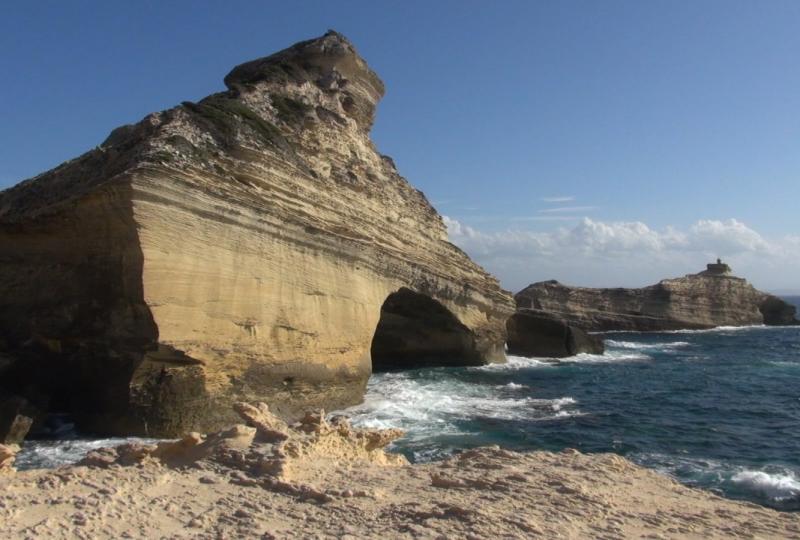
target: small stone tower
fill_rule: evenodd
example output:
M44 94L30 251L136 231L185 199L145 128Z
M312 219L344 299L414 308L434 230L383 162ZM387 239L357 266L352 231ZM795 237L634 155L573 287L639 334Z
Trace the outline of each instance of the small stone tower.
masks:
M707 270L702 274L709 275L730 275L732 271L730 266L727 264L722 262L720 258L717 258L716 263L711 263L707 264Z

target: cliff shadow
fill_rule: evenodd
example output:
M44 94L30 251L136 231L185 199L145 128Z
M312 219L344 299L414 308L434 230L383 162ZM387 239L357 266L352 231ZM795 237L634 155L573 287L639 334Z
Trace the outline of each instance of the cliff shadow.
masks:
M475 365L481 363L481 357L476 348L475 336L454 314L443 305L429 296L414 292L406 288L402 288L387 297L382 306L380 319L373 338L371 348L372 368L374 372L378 372L431 367Z

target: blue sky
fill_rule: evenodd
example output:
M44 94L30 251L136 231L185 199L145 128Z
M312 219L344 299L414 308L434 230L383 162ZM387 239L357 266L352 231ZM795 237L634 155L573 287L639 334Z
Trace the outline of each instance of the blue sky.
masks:
M41 172L100 143L114 127L223 88L222 78L232 66L335 28L349 37L388 86L372 135L381 151L393 156L401 172L432 201L450 225L451 237L514 291L533 281L552 278L581 285L638 285L693 271L714 255L730 259L739 273L766 289L800 289L800 68L800 1L741 2L723 1L408 2L16 2L0 7L0 189Z

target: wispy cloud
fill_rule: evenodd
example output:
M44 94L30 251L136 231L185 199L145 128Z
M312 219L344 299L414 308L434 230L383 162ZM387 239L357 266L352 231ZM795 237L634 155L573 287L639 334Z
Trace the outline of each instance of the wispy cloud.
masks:
M586 212L594 210L598 207L595 206L566 206L562 207L557 207L544 209L537 211L540 213L569 213Z
M570 202L575 200L575 196L557 196L555 197L545 197L541 199L543 202L552 203L561 203Z

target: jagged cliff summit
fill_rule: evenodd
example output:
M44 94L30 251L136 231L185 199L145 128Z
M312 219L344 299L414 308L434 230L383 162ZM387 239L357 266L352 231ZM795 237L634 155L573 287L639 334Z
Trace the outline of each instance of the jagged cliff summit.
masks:
M401 177L391 159L378 153L368 135L384 85L343 35L333 32L236 67L223 79L228 90L145 117L141 122L116 129L99 147L0 194L0 388L21 395L47 410L72 412L84 427L104 433L173 435L190 430L213 430L232 423L231 402L261 399L286 418L312 407L336 408L360 402L370 371L432 364L477 364L504 361L505 321L513 311L513 300L494 279L448 241L442 219L422 194Z
M800 323L795 317L796 308L777 297L757 290L743 278L734 276L730 267L718 259L716 263L708 264L706 270L679 278L661 280L657 285L640 288L590 288L565 286L555 280L533 283L514 296L519 310L532 310L565 320L570 324L588 331L650 331L688 329L706 329L721 326L774 325L796 325Z

